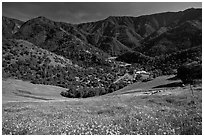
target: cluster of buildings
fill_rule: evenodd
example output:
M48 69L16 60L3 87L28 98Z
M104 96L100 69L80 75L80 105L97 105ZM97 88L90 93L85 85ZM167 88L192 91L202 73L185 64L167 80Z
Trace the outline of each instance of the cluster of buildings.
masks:
M133 74L126 73L126 74L118 78L114 83L117 83L121 81L125 82L129 84L130 84L138 80L144 81L149 80L153 79L152 78L152 75L148 72L141 70L143 71L140 71L134 70Z

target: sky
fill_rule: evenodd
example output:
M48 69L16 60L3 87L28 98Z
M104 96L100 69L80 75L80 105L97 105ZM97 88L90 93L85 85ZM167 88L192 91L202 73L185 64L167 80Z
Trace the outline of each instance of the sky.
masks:
M44 16L52 20L57 21L66 22L76 24L80 23L87 22L95 21L107 18L109 16L132 16L136 17L142 15L146 15L156 13L171 11L175 12L184 10L188 8L201 8L203 3L199 2L147 2L141 3L143 2L68 2L64 3L60 2L43 2L45 3L39 2L2 2L2 15L5 16L18 19L24 21L40 16Z

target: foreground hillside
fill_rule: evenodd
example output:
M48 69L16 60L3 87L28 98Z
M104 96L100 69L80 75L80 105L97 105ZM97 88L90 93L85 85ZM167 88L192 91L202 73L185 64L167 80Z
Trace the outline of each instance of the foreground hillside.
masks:
M29 135L34 134L34 135L51 134L55 135L64 134L69 134L76 135L83 134L90 135L94 134L99 135L122 135L126 134L133 135L139 134L152 135L158 134L163 135L185 135L192 134L190 135L202 134L202 89L200 84L193 86L194 92L194 96L192 96L189 86L181 87L177 87L173 86L169 88L164 87L158 90L154 89L156 92L145 90L142 92L135 92L124 94L109 95L83 99L67 99L62 97L60 98L54 98L51 96L64 89L55 87L37 85L33 85L20 81L7 80L3 82L3 98L8 97L4 102L2 108L2 134L18 134L22 135L25 134ZM14 95L21 100L14 100L7 95ZM50 88L49 94L44 90L49 90Z
M65 88L64 88L56 86L39 84L33 84L27 81L18 80L14 79L3 79L2 84L2 102L3 104L9 102L33 102L46 101L60 99L66 99L61 96L60 93L61 92L67 89Z
M38 84L33 84L30 82L21 80L13 79L7 78L9 79L3 79L2 84L2 91L3 99L2 97L3 102L10 102L17 101L15 102L28 101L43 101L56 100L54 101L63 100L74 100L71 98L66 98L60 95L61 91L65 91L68 89L57 86ZM153 90L153 88L158 87L162 85L165 85L177 83L181 83L181 80L172 80L170 79L174 76L161 76L151 81L145 82L137 82L130 85L114 92L112 94L108 94L108 96L119 94L125 94L131 92L139 92L149 90ZM95 92L97 92L97 89L95 89Z

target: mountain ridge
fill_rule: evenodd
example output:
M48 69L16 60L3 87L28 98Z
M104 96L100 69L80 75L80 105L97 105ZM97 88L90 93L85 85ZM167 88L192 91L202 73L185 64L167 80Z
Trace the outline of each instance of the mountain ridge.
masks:
M122 39L118 39L120 42L127 46L131 48L138 47L140 46L140 43L138 42L147 37L162 27L167 27L169 26L171 28L187 20L197 19L197 20L201 21L201 9L188 9L183 11L177 12L169 12L153 14L149 15L145 15L137 17L125 16L115 16L117 17L112 16L100 21L87 23L78 24L78 28L82 29L92 34L94 33L98 33L102 35L113 37L114 37L119 34L119 38L122 37L123 39L123 37L127 39L125 43ZM128 40L126 36L127 36L130 31L134 32L131 36L135 39L131 40ZM192 17L191 14L195 14L194 13L196 14ZM124 31L127 27L128 31ZM133 43L132 45L127 43ZM120 29L118 29L122 27L124 28ZM137 36L139 37L134 37Z
M23 23L21 27L24 27L24 25L34 21L40 23L48 24L53 27L57 27L62 28L66 31L70 33L75 35L78 38L87 43L99 48L100 49L104 49L103 46L96 46L93 44L101 45L101 43L93 43L86 39L92 35L99 35L96 37L101 37L102 40L104 36L112 37L116 38L115 40L120 42L122 44L121 48L122 50L124 46L126 47L134 50L141 47L141 43L144 39L146 41L148 37L157 32L163 27L164 28L173 29L175 26L175 24L179 24L183 22L185 22L189 20L192 21L196 20L201 23L202 21L201 13L202 9L200 8L192 8L177 12L168 12L156 13L148 15L143 15L135 17L131 16L110 16L102 20L91 22L77 24L73 24L53 21L43 16L39 16L35 18ZM168 20L172 20L169 22L162 19L159 20L155 18L168 18ZM113 47L117 45L112 43L109 47ZM91 24L96 24L92 26L88 26ZM191 14L196 14L192 17ZM180 20L174 18L178 18L179 16ZM140 24L134 22L136 21L141 23L138 23ZM140 25L143 24L142 28ZM119 54L115 54L120 55L120 51ZM102 50L105 52L107 51ZM141 52L141 50L138 51ZM168 25L171 24L170 26ZM85 27L86 29L83 28ZM138 27L139 24L139 28Z

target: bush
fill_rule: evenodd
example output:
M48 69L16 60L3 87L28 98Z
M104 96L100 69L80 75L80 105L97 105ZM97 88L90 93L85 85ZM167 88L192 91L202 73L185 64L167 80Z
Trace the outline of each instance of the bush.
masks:
M65 97L74 98L78 95L77 94L76 91L75 93L73 89L70 89L66 91L63 91L59 94Z
M102 95L106 94L106 92L104 88L92 88L84 87L86 88L81 88L77 89L71 88L70 89L66 91L63 91L59 94L65 97L72 98L84 98L96 96Z

